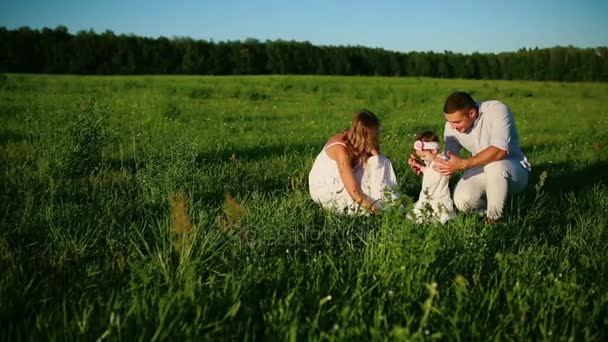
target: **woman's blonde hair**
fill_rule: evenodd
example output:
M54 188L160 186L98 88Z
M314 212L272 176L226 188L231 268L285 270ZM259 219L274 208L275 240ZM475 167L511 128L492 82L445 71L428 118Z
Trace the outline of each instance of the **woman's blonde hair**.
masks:
M364 164L374 151L380 154L379 137L380 122L375 114L368 110L364 109L355 113L351 123L351 127L346 132L345 139L355 157L355 159Z

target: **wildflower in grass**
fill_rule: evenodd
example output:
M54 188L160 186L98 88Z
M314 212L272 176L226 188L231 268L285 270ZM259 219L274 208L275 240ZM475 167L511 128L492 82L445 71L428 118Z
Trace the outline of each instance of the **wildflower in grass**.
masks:
M292 190L296 191L295 190L303 188L305 184L304 181L304 175L300 174L290 178L290 181L292 189Z
M238 166L240 165L240 161L237 157L235 153L232 153L231 158L230 156L230 160L234 165Z
M538 183L535 185L535 189L537 193L542 189L548 176L548 175L547 171L544 171L540 174Z
M182 192L177 192L169 196L169 200L171 208L171 225L172 231L180 234L185 233L191 230L193 225L189 216L187 212L187 199L186 195Z
M593 148L597 151L598 151L602 150L605 145L605 144L599 141L593 141L592 144Z
M328 295L320 299L320 305L322 305L332 300L332 296L330 295Z
M456 276L455 280L454 280L457 285L461 287L468 287L469 283L468 282L464 276L459 274L459 275Z
M224 214L217 219L218 224L223 232L227 232L233 228L246 214L246 209L229 194L225 194L224 205Z
M48 169L52 175L70 178L76 178L98 172L102 163L102 151L108 144L113 133L108 124L108 119L111 112L111 108L99 105L94 94L83 98L77 107L75 113L69 113L63 121L56 118L60 115L42 116L40 140L38 151L43 160L48 163Z
M152 137L151 134L147 134L145 138L151 141L147 144L143 144L140 153L142 157L142 166L137 168L136 178L137 182L141 188L144 201L147 203L165 204L169 194L186 189L192 188L194 181L194 176L197 172L197 164L196 159L197 153L196 146L187 132L178 136L165 136L161 139Z

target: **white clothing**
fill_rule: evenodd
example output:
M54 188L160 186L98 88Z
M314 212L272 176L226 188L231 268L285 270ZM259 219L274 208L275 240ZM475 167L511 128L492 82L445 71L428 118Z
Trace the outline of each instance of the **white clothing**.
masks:
M492 145L508 152L504 159L477 168L466 170L456 186L454 193L454 203L459 210L466 210L471 209L486 210L486 215L490 218L496 219L502 216L507 194L521 192L527 184L530 165L521 150L519 139L513 116L509 108L502 102L493 100L484 102L479 104L479 115L472 126L468 131L461 133L452 128L449 122L446 123L444 131L445 150L460 156L460 152L463 147L474 155Z
M506 105L499 101L493 100L479 103L479 115L472 126L468 131L461 133L451 127L450 123L446 121L444 132L445 149L459 156L461 148L464 148L474 155L490 146L494 146L507 151L509 159L523 158L523 154L520 148L520 144L512 113Z
M529 173L519 162L508 159L504 159L499 161L493 162L482 167L466 170L457 184L454 190L454 204L460 210L475 210L486 211L486 216L493 219L501 218L508 193L515 194L523 191L528 182Z
M413 218L418 224L428 220L433 221L438 221L443 224L456 216L452 200L450 197L449 182L449 176L444 176L433 168L434 161L429 162L425 162L426 166L423 170L422 189L413 210Z
M361 214L369 212L361 208L349 195L340 176L337 162L329 157L325 151L329 147L338 144L346 147L345 143L338 142L326 145L316 158L309 175L309 190L311 197L323 207L337 212L351 214ZM368 199L381 209L398 197L393 189L398 184L390 160L384 156L371 156L363 166L357 165L353 171L357 182Z

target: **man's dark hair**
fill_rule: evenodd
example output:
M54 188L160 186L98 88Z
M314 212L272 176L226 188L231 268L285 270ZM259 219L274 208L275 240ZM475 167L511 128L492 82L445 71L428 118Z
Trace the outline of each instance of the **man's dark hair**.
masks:
M443 112L446 114L451 114L457 111L463 110L467 111L473 108L477 108L477 104L468 93L464 92L455 92L448 96L445 102Z

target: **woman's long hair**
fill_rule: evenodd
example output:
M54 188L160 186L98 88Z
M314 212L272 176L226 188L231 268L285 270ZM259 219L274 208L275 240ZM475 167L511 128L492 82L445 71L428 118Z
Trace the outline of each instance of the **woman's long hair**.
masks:
M372 152L380 153L379 138L380 121L375 114L368 110L364 109L363 110L356 112L352 120L350 128L346 132L345 139L355 157L361 164L365 164L368 158L372 156Z

